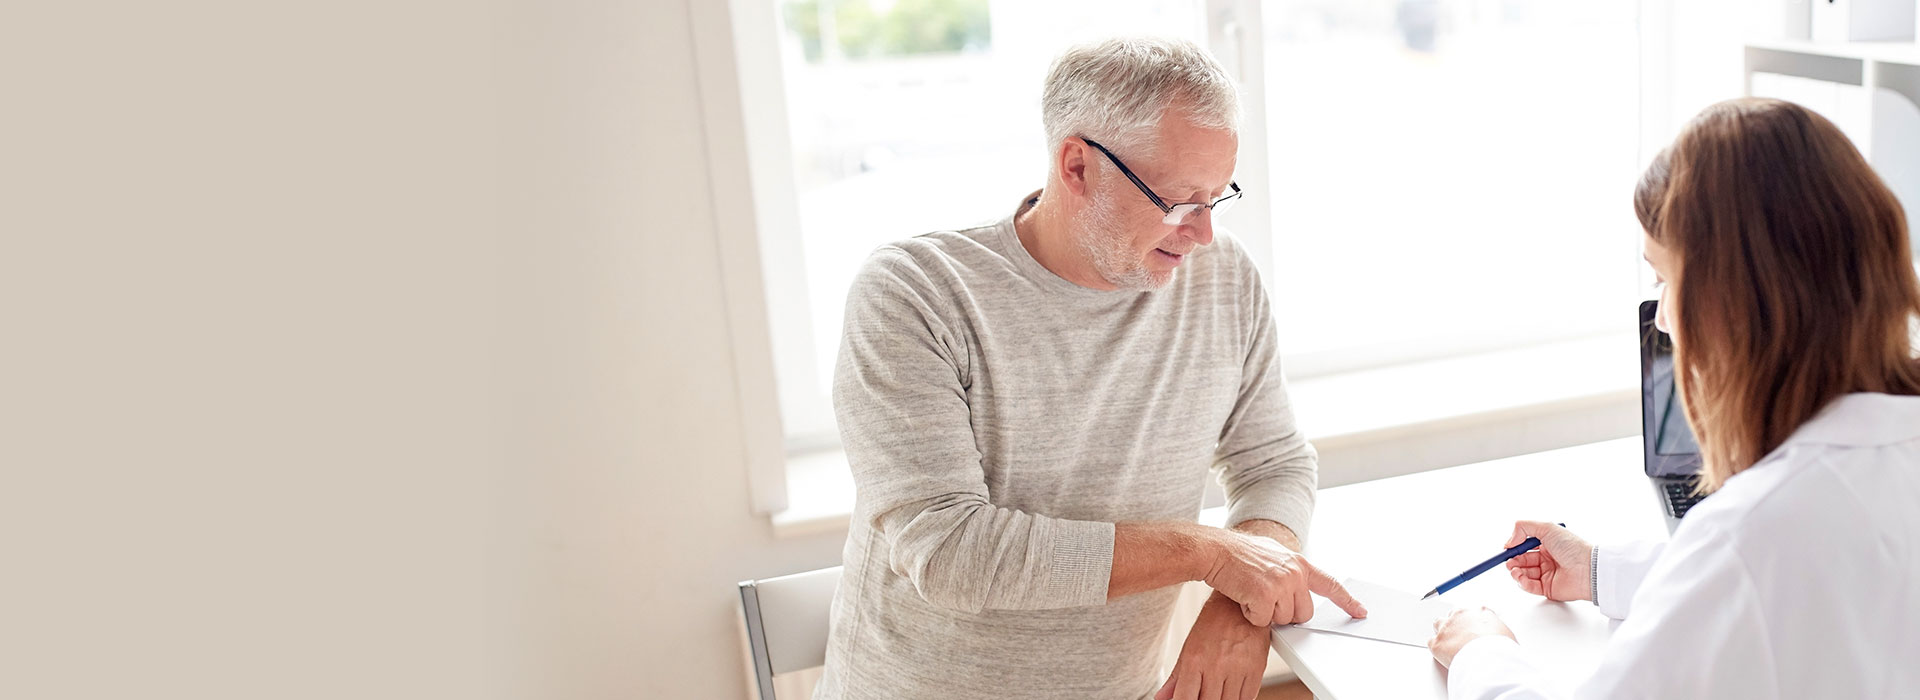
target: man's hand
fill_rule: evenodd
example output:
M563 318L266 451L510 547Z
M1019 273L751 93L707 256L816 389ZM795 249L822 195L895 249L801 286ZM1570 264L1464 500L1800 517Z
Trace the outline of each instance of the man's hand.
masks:
M1270 625L1303 622L1311 618L1314 609L1310 592L1325 596L1353 617L1360 618L1367 616L1365 608L1330 575L1311 564L1301 555L1269 538L1229 531L1218 531L1216 557L1203 580L1216 591L1239 603L1244 617L1254 625L1264 628Z
M1271 642L1268 628L1252 624L1244 618L1237 603L1221 594L1214 593L1201 611L1186 639L1170 677L1155 696L1156 700L1252 700L1260 690Z
M1444 617L1437 619L1434 624L1435 636L1429 640L1428 645L1435 659L1444 666L1449 667L1457 654L1466 644L1481 637L1496 635L1503 635L1510 639L1515 639L1513 634L1490 609L1482 607L1475 609L1456 609Z

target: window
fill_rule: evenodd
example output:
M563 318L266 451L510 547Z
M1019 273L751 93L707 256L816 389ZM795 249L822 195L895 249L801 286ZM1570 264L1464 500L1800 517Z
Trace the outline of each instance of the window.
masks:
M1055 54L1074 42L1130 32L1182 36L1207 44L1240 81L1247 110L1238 178L1249 197L1220 221L1255 253L1274 298L1290 376L1301 378L1632 329L1631 302L1643 296L1629 192L1646 154L1644 94L1649 53L1639 13L1643 3L1568 3L1551 0L1052 0L737 0L731 28L754 187L765 308L785 451L792 457L837 447L829 395L846 288L872 248L895 239L1004 217L1019 196L1044 184L1047 163L1037 104L1045 72ZM777 511L782 503L756 485L757 508ZM753 478L786 480L779 467L761 464Z
M998 218L1011 211L1019 197L1045 184L1046 154L1038 107L1044 75L1054 56L1075 42L1117 34L1154 33L1204 40L1200 3L1151 0L1040 2L965 0L776 0L782 28L780 45L798 211L799 272L783 291L775 341L787 448L796 453L838 445L829 399L846 289L867 255L880 245L914 235Z
M1274 273L1269 277L1291 376L1298 377L1581 336L1627 327L1636 290L1637 228L1627 201L1640 166L1639 46L1635 4L1546 1L1454 2L1424 0L1366 3L1317 0L1278 3L1266 26L1271 185L1258 194L1273 199Z

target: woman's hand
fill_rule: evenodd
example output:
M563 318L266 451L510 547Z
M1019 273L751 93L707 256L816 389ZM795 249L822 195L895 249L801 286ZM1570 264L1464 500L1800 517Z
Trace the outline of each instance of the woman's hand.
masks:
M1427 643L1435 659L1444 666L1449 667L1457 654L1466 644L1481 637L1499 635L1514 639L1514 635L1490 609L1482 607L1475 609L1457 609L1434 622L1435 634Z
M1592 545L1564 528L1552 523L1535 521L1519 521L1505 547L1514 547L1530 537L1538 538L1541 543L1539 548L1508 560L1505 565L1523 591L1557 601L1590 600L1592 587L1591 571Z

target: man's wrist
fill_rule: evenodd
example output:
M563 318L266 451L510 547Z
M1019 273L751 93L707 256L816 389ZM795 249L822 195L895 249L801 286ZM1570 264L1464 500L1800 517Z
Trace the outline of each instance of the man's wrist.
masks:
M1243 533L1267 537L1296 552L1301 549L1301 542L1292 529L1276 521L1261 519L1249 519L1233 525L1230 529Z
M1185 576L1188 581L1207 581L1214 573L1225 547L1224 539L1227 534L1219 529L1194 523L1178 523L1175 534L1179 541L1176 549L1183 554L1183 570L1187 572Z

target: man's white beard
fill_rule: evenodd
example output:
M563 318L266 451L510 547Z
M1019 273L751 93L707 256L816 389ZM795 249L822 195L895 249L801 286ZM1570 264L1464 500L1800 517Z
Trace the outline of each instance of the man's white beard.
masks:
M1144 261L1131 247L1132 240L1124 225L1124 220L1119 211L1119 202L1107 188L1095 192L1092 205L1073 224L1073 238L1098 275L1121 290L1136 291L1151 291L1166 286L1173 278L1173 271L1155 272L1147 269Z

